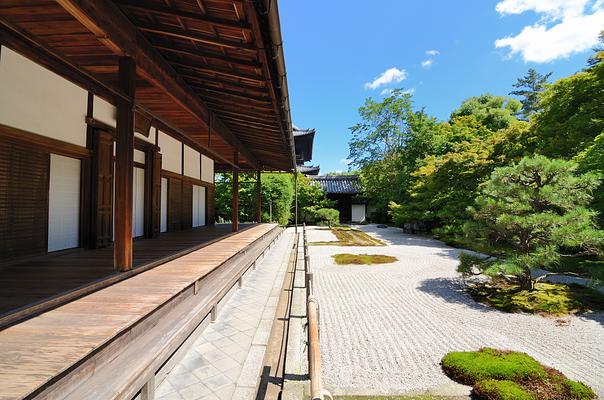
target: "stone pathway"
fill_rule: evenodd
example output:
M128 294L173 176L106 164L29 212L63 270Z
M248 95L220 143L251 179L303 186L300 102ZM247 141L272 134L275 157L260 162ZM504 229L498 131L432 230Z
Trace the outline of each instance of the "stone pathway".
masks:
M316 293L321 305L321 347L325 387L334 394L399 394L444 388L445 392L456 386L441 372L439 362L447 352L475 350L485 346L526 352L541 362L589 385L604 398L604 312L570 317L563 326L553 319L536 315L504 313L475 302L463 291L456 272L458 250L432 239L406 234L395 228L379 229L371 224L359 228L389 244L384 247L356 247L310 246L311 265ZM399 259L396 263L377 266L336 266L331 256L338 253L361 253L393 255ZM308 240L312 242L322 235L310 228Z
M256 395L256 387L262 368L262 363L289 258L290 249L293 244L293 231L289 228L257 264L256 269L249 272L244 278L242 288L237 290L219 311L216 321L207 327L181 360L156 390L156 398L162 400L196 400L200 399L217 400L239 400L254 399Z

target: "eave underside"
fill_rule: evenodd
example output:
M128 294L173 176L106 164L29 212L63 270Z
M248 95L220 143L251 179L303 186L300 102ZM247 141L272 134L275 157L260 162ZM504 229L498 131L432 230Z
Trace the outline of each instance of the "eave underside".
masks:
M276 70L267 29L252 1L210 0L172 0L168 1L100 0L81 1L71 0L7 0L0 5L0 40L38 62L73 80L73 76L85 77L76 82L90 90L89 82L108 90L99 90L99 94L112 102L119 93L117 83L118 60L121 55L133 56L142 48L145 58L137 66L136 101L137 108L163 122L211 153L219 165L232 166L234 151L239 152L239 167L246 169L291 170L294 166L291 127L283 106L286 101L274 85ZM113 12L109 23L98 16L99 14ZM44 60L42 55L60 60L53 65ZM120 42L120 35L130 39L132 43ZM67 74L68 68L79 72Z

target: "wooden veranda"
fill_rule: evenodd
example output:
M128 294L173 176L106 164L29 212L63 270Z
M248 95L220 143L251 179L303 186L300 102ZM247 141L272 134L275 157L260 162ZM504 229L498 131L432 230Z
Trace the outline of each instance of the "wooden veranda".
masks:
M87 399L132 398L149 381L153 379L170 356L193 330L201 322L282 230L274 224L259 224L217 241L205 247L119 282L21 323L0 331L0 399L30 398L38 396L42 398Z

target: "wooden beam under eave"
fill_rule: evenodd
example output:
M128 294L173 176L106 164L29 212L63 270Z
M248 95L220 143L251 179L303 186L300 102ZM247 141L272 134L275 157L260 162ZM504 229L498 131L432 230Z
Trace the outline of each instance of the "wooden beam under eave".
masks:
M258 160L247 147L243 146L239 140L218 117L213 114L202 100L183 79L137 29L123 13L117 5L109 0L56 0L60 5L82 24L97 35L105 45L119 55L127 55L132 58L137 66L137 70L147 80L162 90L184 109L189 112L206 126L211 118L214 122L212 130L222 137L233 148L240 152L251 165L259 166Z

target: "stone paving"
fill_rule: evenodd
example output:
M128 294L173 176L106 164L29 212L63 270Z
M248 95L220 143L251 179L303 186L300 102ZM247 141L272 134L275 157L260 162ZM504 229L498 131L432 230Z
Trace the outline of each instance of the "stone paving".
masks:
M441 371L439 362L447 352L474 350L484 346L527 352L541 362L591 386L600 396L604 398L604 313L584 314L568 318L563 322L537 315L504 313L475 302L463 290L456 271L459 251L438 241L415 235L408 235L395 228L380 229L373 225L358 227L386 242L387 246L369 247L309 246L315 293L321 305L321 343L324 386L334 394L400 394L430 391L434 394L464 394ZM395 263L376 266L337 266L330 255L338 253L362 253L391 255L399 259ZM309 228L309 243L321 239L325 234Z
M262 363L289 258L290 249L293 244L293 230L288 229L251 271L244 278L242 288L237 290L219 311L215 322L208 326L162 383L157 387L156 398L162 400L227 400L234 399L239 400L254 399L256 395L256 387L262 367Z

